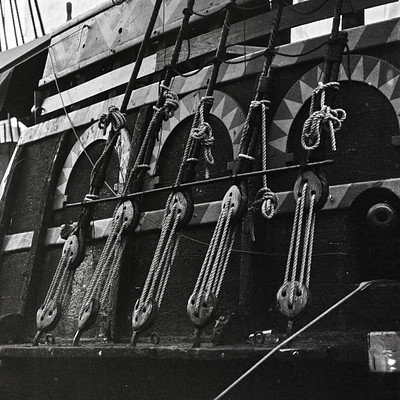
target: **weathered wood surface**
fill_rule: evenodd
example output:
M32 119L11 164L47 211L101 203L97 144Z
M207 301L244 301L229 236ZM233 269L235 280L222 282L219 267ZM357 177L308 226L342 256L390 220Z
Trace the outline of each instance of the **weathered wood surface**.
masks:
M369 48L380 45L394 43L400 41L400 19L394 19L380 23L349 29L349 40L348 44L351 51ZM299 63L322 58L325 52L324 48L304 56L300 55L315 48L327 40L327 35L319 38L299 42L279 47L279 51L285 54L300 54L295 57L276 56L273 65L280 69ZM70 129L70 120L64 115L28 128L20 140L20 144L25 144ZM262 56L255 59L248 57L249 61L239 64L222 65L218 83L227 83L257 73L261 70L263 63ZM122 101L122 95L97 103L69 113L69 116L75 127L93 122L112 105L119 105ZM198 74L188 78L176 77L172 88L182 95L194 90L206 87L207 78L210 72L210 67L206 67ZM158 84L153 84L136 90L132 93L128 108L130 110L156 101L158 93ZM240 61L243 57L234 60Z
M56 94L45 98L41 106L43 116L54 111L60 109L64 106L66 107L102 93L127 83L134 67L135 63L132 63L102 75L75 87L64 91L60 94ZM155 72L155 67L156 55L152 55L145 58L138 75L139 78L149 75Z
M54 73L60 78L93 63L136 45L142 41L154 4L150 1L128 1L119 6L113 7L106 11L75 26L63 33L52 38L51 44L52 60L48 58L40 85L46 84L54 80ZM165 3L165 7L160 12L153 34L153 38L179 27L183 9L186 7L186 1L174 0ZM212 13L229 2L226 0L197 0L194 11L202 13L207 12ZM200 18L193 16L193 21Z
M285 7L282 14L279 30L283 30L303 25L328 18L333 16L336 2L327 1L320 9L310 13L322 1L318 0L297 3L291 7ZM227 42L227 47L262 37L269 33L275 16L275 12L271 11L231 25ZM188 57L193 58L209 53L215 50L217 46L220 34L220 29L218 29L195 37L190 40L190 54L188 50L188 43L184 43L179 60L182 61L187 60ZM351 4L344 2L342 10L343 14L361 10L395 1L396 0L352 0ZM165 50L159 51L157 57L157 69L161 69L170 62L171 57L174 47L170 47Z
M73 104L128 82L133 63L96 78L63 92L61 96L57 94L46 98L41 106L43 110L43 115L62 108L62 102L67 106ZM228 37L227 46L232 46L232 52L244 52L235 44L265 36L272 23L275 12L268 12L241 22L233 24ZM313 2L298 3L291 9L286 7L283 15L280 30L316 21L333 15L334 4L329 2L316 12L306 15L316 7ZM184 42L180 57L180 61L194 58L214 51L220 34L220 29L194 37L190 41L190 54L188 50L189 43ZM169 63L173 50L173 46L166 49L162 49L145 60L139 76L144 76L161 69ZM74 67L62 72L58 71L55 65L56 58L60 57L57 53L57 46L50 49L53 62L51 66L53 71L47 72L50 77L42 79L43 84L56 74L58 79L67 73L72 72ZM353 2L351 10L345 2L344 13L354 10L360 10L386 2L382 0L358 1ZM252 48L247 48L246 52L251 52ZM157 59L155 66L153 57Z
M136 398L143 400L161 399L166 400L211 400L254 364L257 357L225 361L221 359L210 362L206 360L184 359L157 359L150 356L139 359L125 357L117 358L80 358L4 359L0 382L0 390L4 399L13 399L17 400L54 398L92 400L100 399L117 400L129 400ZM310 400L327 399L356 400L368 398L397 399L399 387L397 379L383 379L379 376L369 374L359 363L334 362L328 358L311 360L303 360L301 356L284 362L284 352L259 368L229 394L229 399L234 400L250 399L255 400L264 400L268 398L287 400L293 399L294 392L299 397ZM348 346L349 352L355 353L355 349Z

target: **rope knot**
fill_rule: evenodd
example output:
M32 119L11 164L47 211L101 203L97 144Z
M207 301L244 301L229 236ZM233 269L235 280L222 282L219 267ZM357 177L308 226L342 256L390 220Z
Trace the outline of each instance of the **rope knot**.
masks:
M259 107L265 107L266 110L269 110L269 105L270 107L271 103L269 100L252 100L250 104L250 110L254 110Z
M212 165L215 163L214 158L211 151L211 148L215 141L215 139L212 133L212 128L210 124L204 121L198 127L194 127L191 132L190 135L193 139L199 141L203 147L204 151L204 159L208 165ZM209 172L206 166L205 175L207 179L209 176Z
M98 124L99 128L104 130L108 127L110 123L112 124L112 128L115 132L119 131L126 126L126 116L122 113L120 112L118 108L114 106L110 106L108 109L108 113L106 114L102 114L99 119L99 123Z
M328 124L331 140L331 147L333 151L336 151L336 143L335 132L341 129L342 123L346 118L346 112L342 109L333 109L325 104L325 89L333 89L337 90L340 86L338 82L329 82L325 84L319 81L317 88L315 88L312 96L310 110L310 115L304 123L301 139L302 147L307 151L317 149L320 143L321 124L326 123ZM321 110L315 110L315 98L321 91Z
M255 202L253 204L253 209L260 209L263 217L267 219L271 219L275 215L276 209L278 205L278 197L271 189L267 187L262 187L257 193Z
M164 112L164 120L166 121L174 116L175 111L178 109L179 105L179 99L176 93L171 90L167 87L163 85L161 85L161 86L164 91L163 90L163 95L165 100L163 108Z

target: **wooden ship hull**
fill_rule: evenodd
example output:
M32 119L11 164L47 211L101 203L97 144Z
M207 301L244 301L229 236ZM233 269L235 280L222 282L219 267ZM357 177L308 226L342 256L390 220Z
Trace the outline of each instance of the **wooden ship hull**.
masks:
M33 347L40 309L53 282L68 237L80 221L94 163L102 154L109 132L98 127L99 117L112 106L120 107L156 1L127 1L114 5L111 1L46 38L47 56L40 52L15 68L9 90L19 90L23 78L29 79L30 62L41 66L38 85L29 92L34 114L16 146L2 182L0 233L0 393L2 399L33 398L84 399L213 399L264 356L354 290L361 290L281 348L225 395L232 399L298 398L395 399L400 397L398 336L400 316L400 225L399 131L400 100L399 18L363 26L363 10L391 1L356 0L342 2L342 29L347 32L347 48L336 73L340 86L330 107L344 109L347 116L337 134L337 151L326 148L322 157L313 159L329 184L326 200L317 213L309 287L311 295L303 312L292 320L292 330L287 331L288 319L277 310L277 293L283 283L297 199L292 190L299 175L311 169L300 143L303 126L309 115L311 98L325 71L327 35L290 44L290 28L334 16L336 1L310 1L283 8L273 62L273 85L268 97L267 169L261 163L261 138L257 142L253 167L248 171L237 170L243 128L263 65L278 2L241 1L232 18L223 58L213 93L214 101L208 118L215 140L212 150L215 161L206 177L202 159L198 164L192 190L194 206L193 216L181 236L157 317L132 346L132 313L144 287L160 236L165 204L173 188L195 113L208 88L228 0L196 0L170 86L179 97L179 108L163 125L152 150L143 184L132 191L139 207L138 225L127 235L118 277L112 288L107 310L101 308L93 325L83 333L78 346L73 346L80 310L112 228L113 214L124 187L154 110L187 6L186 1L163 2L132 92L127 96L126 125L112 151L100 197L91 204L93 214L84 239L84 254L72 277L59 323L43 331ZM187 314L187 304L201 269L227 191L239 180L234 174L269 169L268 173L241 177L246 183L249 209L263 184L263 174L279 200L272 220L244 213L235 238L213 318L202 329L200 348L193 334L195 329ZM362 283L374 281L363 291Z

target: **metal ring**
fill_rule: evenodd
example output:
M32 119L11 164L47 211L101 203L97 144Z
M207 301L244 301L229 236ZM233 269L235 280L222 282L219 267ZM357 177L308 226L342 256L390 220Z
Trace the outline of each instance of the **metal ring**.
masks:
M48 344L54 345L55 343L55 339L53 335L49 333L47 333L45 337L45 343Z
M160 339L159 335L155 332L153 332L150 337L152 343L156 345L158 345L160 343Z

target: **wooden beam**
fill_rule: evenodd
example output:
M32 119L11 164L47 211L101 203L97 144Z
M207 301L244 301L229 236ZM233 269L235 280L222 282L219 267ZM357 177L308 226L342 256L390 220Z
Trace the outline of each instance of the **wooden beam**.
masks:
M62 108L64 103L65 108L66 107L125 84L128 82L135 63L132 63L95 78L91 80L55 95L47 97L43 102L41 106L42 110L42 116ZM155 72L156 59L156 55L154 54L144 59L138 77L139 78L149 75Z
M311 23L317 21L332 17L336 2L332 1L326 2L321 8L314 12L310 12L315 9L322 0L311 0L288 7L285 7L283 13L279 29L283 30ZM269 33L275 14L274 10L246 20L232 24L227 41L227 47L262 37ZM190 39L190 58L194 58L214 51L218 43L220 34L220 29L218 29ZM397 0L352 0L351 4L345 0L343 7L343 14L355 12L365 9L384 4L394 2ZM166 64L169 64L173 50L173 46L160 50L157 55L157 70L163 69ZM187 60L188 56L188 43L184 43L179 60L181 62Z
M400 19L395 19L355 28L349 30L348 44L350 51L357 51L400 41ZM326 42L328 35L281 46L277 49L284 54L298 54L294 57L288 57L277 54L273 62L275 68L284 68L302 62L314 60L322 60L325 52L324 47L320 47L317 51L303 55L304 51L315 48ZM63 115L30 127L25 131L20 140L20 146L71 129L70 119ZM219 75L218 83L225 83L256 74L261 70L263 63L262 57L252 59L249 55L246 62L235 64L223 64ZM123 95L112 98L69 113L69 117L76 128L80 126L95 122L98 118L109 106L121 104ZM175 78L173 87L181 96L192 91L206 87L210 67L209 66L196 75L186 78L179 76ZM138 89L132 93L128 107L128 111L156 101L158 93L158 82ZM234 61L242 61L245 57L238 57Z
M131 14L128 18L131 23L127 29L123 29L116 40L107 48L103 45L103 50L95 52L89 49L99 49L99 43L104 41L104 35L109 36L111 31L111 26L120 24L121 18L121 8L112 9L84 21L59 35L52 37L51 47L60 63L60 68L56 70L59 79L92 64L140 44L144 36L144 27L138 28L136 21L136 15L140 12L140 21L148 21L150 16L143 12L143 2L127 2L122 5L126 8L122 20L127 17L126 12ZM152 35L152 40L156 40L167 33L179 28L183 16L182 11L187 1L173 1L165 5L165 15L160 14L159 22ZM230 2L230 0L196 0L195 11L204 14L213 14ZM43 77L39 82L39 87L54 81L53 64L48 57L45 67ZM76 48L76 42L80 42L85 36L85 48ZM107 28L104 33L99 31L99 27L104 24L107 19ZM194 14L190 20L194 22L204 19ZM76 61L73 66L68 58L72 55ZM163 25L162 21L165 17L167 23ZM67 52L72 48L76 49L71 53ZM76 39L82 35L79 41Z
M400 196L400 178L363 182L357 182L349 184L335 185L330 187L330 195L328 200L324 206L323 210L345 209L350 207L355 198L364 191L373 188L379 188L391 190L395 195ZM190 222L190 226L215 223L217 221L221 208L221 200L196 204L193 218ZM10 235L6 235L4 239L3 251L8 252L25 250L31 246L33 235L33 231L29 231ZM141 233L160 229L164 210L146 211L142 216L136 232ZM280 215L293 212L295 205L294 197L292 191L276 193L279 199L279 204L277 212ZM100 239L108 236L110 233L112 218L93 221L91 236L94 239ZM64 244L65 240L61 239L60 233L61 227L53 227L47 229L46 237L44 245L47 246Z

